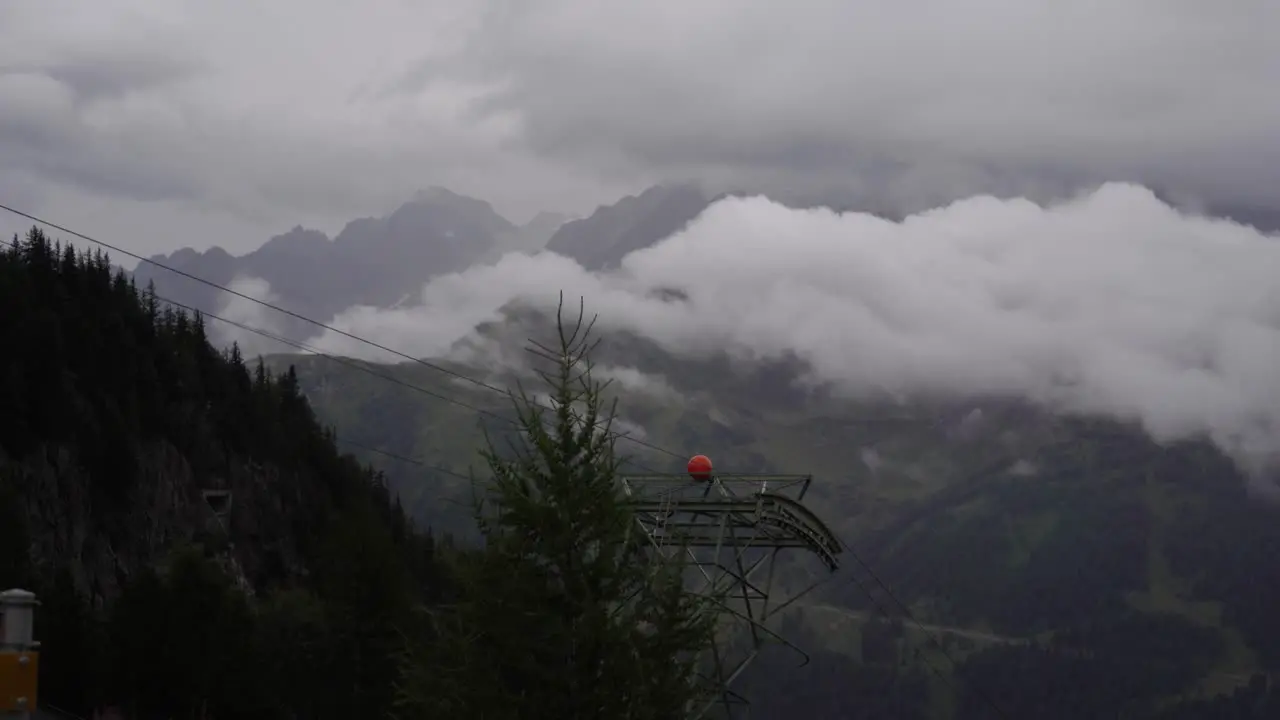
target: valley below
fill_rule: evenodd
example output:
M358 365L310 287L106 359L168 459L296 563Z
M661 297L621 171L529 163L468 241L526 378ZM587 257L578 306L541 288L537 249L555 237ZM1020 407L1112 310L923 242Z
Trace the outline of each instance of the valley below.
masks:
M1106 419L1059 415L1020 401L994 398L893 402L848 398L797 383L798 366L791 360L740 365L727 358L680 359L648 340L610 332L598 350L596 373L618 404L618 450L627 456L622 473L681 473L688 456L702 452L713 458L718 472L811 474L815 481L806 503L849 545L841 569L782 616L781 632L813 657L801 670L783 650L767 649L737 682L767 718L808 711L823 717L996 717L968 688L981 687L1014 717L1094 717L1115 711L1150 718L1200 698L1245 691L1280 670L1280 626L1270 609L1280 605L1280 581L1267 567L1280 539L1276 508L1251 493L1249 478L1207 441L1156 444L1137 426ZM313 355L268 357L274 367L295 366L303 390L319 416L361 460L381 469L418 525L465 537L472 529L469 476L486 476L479 452L488 438L499 448L513 433L512 399L498 391L519 384L533 392L537 383L517 364L463 362L456 359L378 365ZM479 329L479 337L505 342L539 333L538 323L516 314ZM838 714L871 698L887 703L888 714ZM783 581L793 592L815 576L797 566Z

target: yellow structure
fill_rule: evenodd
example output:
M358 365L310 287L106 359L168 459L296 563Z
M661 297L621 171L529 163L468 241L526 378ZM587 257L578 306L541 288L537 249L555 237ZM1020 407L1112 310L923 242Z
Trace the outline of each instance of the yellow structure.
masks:
M14 713L28 711L35 706L37 698L37 685L39 657L37 652L24 652L0 651L0 713Z
M39 658L39 643L33 640L34 612L39 603L34 594L24 590L13 589L0 593L0 718L28 718L37 705Z

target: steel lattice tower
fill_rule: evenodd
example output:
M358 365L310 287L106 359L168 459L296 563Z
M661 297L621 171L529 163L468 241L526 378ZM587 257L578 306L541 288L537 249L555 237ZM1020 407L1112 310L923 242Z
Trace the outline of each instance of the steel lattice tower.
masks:
M827 525L802 503L813 479L807 475L716 475L700 482L685 475L630 475L622 478L622 485L639 527L654 551L666 557L687 552L695 589L715 597L722 605L721 626L708 658L701 658L702 676L709 686L708 694L691 713L692 718L706 717L713 710L722 709L726 717L745 714L747 699L730 687L767 642L776 642L792 649L805 664L809 656L770 628L770 621L783 609L821 584L837 569L841 545ZM827 572L798 592L777 598L775 566L786 548L819 559Z

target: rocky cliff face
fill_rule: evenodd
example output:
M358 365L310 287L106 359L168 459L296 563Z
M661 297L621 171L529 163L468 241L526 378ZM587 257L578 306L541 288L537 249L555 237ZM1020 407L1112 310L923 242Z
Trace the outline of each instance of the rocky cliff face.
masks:
M104 508L89 490L94 480L83 471L73 448L61 444L15 464L0 454L0 463L25 490L23 500L32 569L41 574L65 567L77 591L101 608L117 598L123 584L140 570L161 563L172 547L198 542L216 555L250 593L268 576L299 575L304 572L296 541L288 534L286 520L291 508L302 505L302 488L282 477L276 468L236 458L226 462L229 472L211 482L198 481L186 458L170 443L157 440L135 450L138 463L134 492L118 507Z
M572 258L588 270L614 269L628 253L648 247L681 230L717 199L709 196L697 187L688 185L655 186L636 196L629 196L612 205L599 207L591 216L562 224L546 244L548 250Z

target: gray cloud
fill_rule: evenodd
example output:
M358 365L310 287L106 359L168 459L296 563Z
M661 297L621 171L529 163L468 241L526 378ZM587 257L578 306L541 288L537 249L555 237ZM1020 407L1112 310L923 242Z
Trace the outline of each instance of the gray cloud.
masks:
M133 228L134 248L146 252L217 242L241 252L299 222L331 232L353 216L383 213L422 186L441 185L490 200L518 222L543 208L579 212L663 180L698 180L719 188L765 190L782 197L908 212L981 191L1046 199L1098 180L1134 179L1181 197L1280 207L1280 96L1269 90L1280 73L1280 5L1266 0L1213 4L1182 0L1133 0L1125 2L818 0L579 1L451 0L342 3L256 2L10 0L0 4L0 146L5 186L39 196L38 209L100 228ZM90 208L110 203L109 218Z
M281 316L259 304L246 300L241 296L227 294L221 307L217 308L217 315L239 325L216 322L211 324L210 340L220 345L229 346L233 343L237 344L245 357L287 352L299 352L296 347L272 340L267 334L283 337L288 337L281 327ZM232 291L269 303L278 303L279 299L272 291L269 283L259 278L238 276L228 286ZM254 328L263 332L256 333L245 330L241 326Z
M728 349L748 357L781 357L793 352L810 364L815 378L850 396L895 397L1016 396L1056 410L1105 415L1138 421L1160 441L1206 434L1251 470L1280 466L1280 293L1280 239L1240 225L1181 214L1139 186L1112 184L1065 204L1044 207L1025 201L979 197L893 222L864 214L789 209L761 198L728 199L714 205L684 231L627 257L616 274L592 274L559 255L508 256L496 264L434 279L424 287L420 305L392 310L353 309L334 321L342 329L420 356L440 355L514 299L552 308L560 292L583 297L602 325L641 333L686 356ZM331 333L309 341L337 352L367 356L368 347ZM677 287L689 300L665 302L655 290Z
M685 3L554 0L543 4L503 3L469 45L458 69L502 85L485 100L489 109L521 116L529 145L547 156L766 184L785 192L797 182L863 191L852 178L917 210L942 196L1011 189L1019 178L1041 186L1044 176L1082 180L1134 179L1215 196L1275 202L1280 172L1280 97L1265 90L1280 74L1280 50L1271 39L1280 25L1280 6L1260 1L1221 6L1152 0L1105 4L1003 1L910 3L880 0L785 3L758 0Z
M485 86L438 79L411 96L370 93L387 77L433 53L457 49L456 39L481 7L462 2L412 3L384 0L347 7L297 2L274 3L270 10L248 1L148 3L137 0L105 0L86 8L69 1L13 0L0 9L0 146L7 185L39 189L36 209L67 221L89 217L95 231L114 220L88 212L87 202L110 198L116 216L129 216L134 227L131 249L150 252L215 242L242 252L300 221L332 232L354 217L386 212L423 186L440 185L491 199L518 220L539 210L577 204L584 210L627 189L521 151L519 134L510 117L477 117L469 105ZM221 237L202 226L255 229L248 237Z

